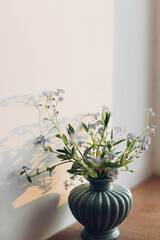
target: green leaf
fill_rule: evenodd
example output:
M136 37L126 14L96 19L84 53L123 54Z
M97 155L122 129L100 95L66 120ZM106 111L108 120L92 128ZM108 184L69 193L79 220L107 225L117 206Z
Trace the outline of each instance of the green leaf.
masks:
M111 140L113 140L113 128L111 131Z
M89 176L91 176L93 178L97 178L98 176L96 172L91 168L88 168L87 171Z
M80 165L79 161L75 161L72 166L71 169L77 169L81 167L81 163Z
M56 134L55 137L60 138L61 138L60 134Z
M117 145L124 141L126 141L126 139L122 139L113 144L113 146Z
M88 156L87 155L91 150L94 146L93 144L91 147L87 148L84 152L84 156Z
M57 166L53 166L51 167L46 167L48 168L45 170L50 171L52 172L55 168Z
M128 171L129 168L126 164L125 166L125 170Z
M104 166L107 167L119 167L119 164L114 163L110 162L104 162Z
M72 133L70 134L74 134L75 132L74 128L69 124L68 124L70 132Z
M117 155L123 151L118 151L120 152L116 152L115 154Z
M108 142L107 145L108 150L111 151L112 145L111 146L110 142Z
M26 172L24 171L22 171L21 170L20 175L22 175Z
M124 160L125 157L124 152L120 157L120 163L122 164Z
M105 118L104 123L104 127L105 129L108 125L110 117L110 113L107 112Z
M75 146L72 147L71 155L74 156L75 152Z
M52 172L55 168L57 166L53 166L51 167L47 167L47 169L45 170L49 171L49 174L51 178L52 176Z
M85 124L85 123L82 122L82 125L86 132L88 133L89 129Z
M67 128L68 135L71 135L71 133L69 129Z
M66 152L67 153L69 154L69 152L65 146L64 149Z
M68 150L64 149L58 149L55 151L62 153L68 154L69 153Z
M27 179L31 184L32 182L31 178L28 174L27 176Z
M128 139L127 142L127 147L129 147L131 143Z
M120 170L123 171L128 171L132 173L134 172L132 169L131 171L127 165L123 166L125 167L125 170Z
M104 127L105 125L104 113L102 111L102 121Z
M57 158L65 160L71 159L69 157L63 154L59 154L61 155L57 155Z
M74 169L71 169L67 170L68 173L73 174L76 176L77 175L81 175L82 172L83 171Z
M64 133L62 136L62 139L66 146L68 145L68 141L66 135Z
M103 151L101 155L101 159L103 159L106 153L106 151Z
M131 151L135 144L130 142L130 143L126 150L128 153Z
M48 150L51 152L53 152L53 149L49 146L48 145Z

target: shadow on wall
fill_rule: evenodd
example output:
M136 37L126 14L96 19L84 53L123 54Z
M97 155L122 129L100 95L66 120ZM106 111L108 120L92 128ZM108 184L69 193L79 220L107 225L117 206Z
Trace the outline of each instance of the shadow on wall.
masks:
M32 123L30 124L23 124L13 129L5 138L1 139L0 144L1 154L1 169L5 169L6 165L6 159L12 168L7 175L7 179L12 182L16 175L20 183L22 184L21 187L25 189L29 184L24 184L23 176L19 177L20 170L23 165L28 165L32 168L37 168L38 166L45 167L45 163L49 164L53 164L56 160L54 159L53 154L49 154L45 152L42 148L40 144L39 145L35 144L38 135L36 135L37 131L39 134L48 134L47 130L43 130L48 128L45 122L42 127L41 111L37 107L37 106L41 97L42 96L38 96L37 100L29 95L23 95L19 96L15 96L5 99L0 102L0 107L6 107L10 104L26 104L34 108L38 111L38 123L33 123L32 116L30 116ZM44 177L36 178L32 186L39 186L42 191L42 195L47 193L51 189L49 183L46 184ZM22 116L26 110L24 106L24 112L18 113L15 113L17 116L21 114ZM11 123L9 122L5 124L7 125ZM12 121L12 117L11 119L9 121ZM18 112L18 108L17 111Z
M37 106L42 97L38 95L37 99L28 95L23 95L19 96L15 96L2 100L0 103L1 108L6 108L11 104L17 105L22 103L24 111L20 114L30 114L30 110L26 110L25 105L28 105L34 108L38 111L38 123L36 123L37 119L37 114L35 119L30 116L32 122L28 124L22 124L12 129L7 136L0 140L1 162L0 161L1 169L0 179L1 205L1 214L3 220L0 221L0 239L4 239L9 240L16 232L16 240L41 240L43 236L49 237L48 232L53 233L52 229L56 229L61 222L62 217L68 209L67 207L67 203L62 204L57 209L60 199L59 193L50 194L53 190L53 181L50 177L43 175L42 177L41 175L34 179L32 185L26 181L25 177L19 175L22 166L26 165L32 166L34 170L38 167L45 168L47 164L53 165L57 160L54 158L52 153L45 152L40 145L34 144L37 137L37 132L40 135L52 136L53 130L49 122L44 121L44 112L40 110ZM67 118L61 118L59 123L64 123L66 124ZM77 122L81 117L80 115L71 120ZM60 145L59 141L54 144L55 149ZM6 121L6 125L10 123ZM7 230L9 226L10 231Z
M53 193L55 194L49 194L34 201L28 204L15 210L22 214L23 215L29 208L29 210L34 209L34 215L33 215L26 221L21 230L21 234L19 234L19 238L18 239L28 240L33 240L48 239L48 232L52 233L54 229L58 229L59 227L59 223L63 222L62 221L62 216L68 216L68 214L72 214L68 211L70 211L68 208L68 203L66 203L58 207L59 198L59 194ZM66 223L67 225L68 218L66 218Z
M48 236L48 232L52 231L57 222L57 217L58 209L57 207L59 202L60 196L56 193L52 193L54 194L49 194L38 199L14 210L16 214L21 215L21 219L24 219L24 224L21 222L18 224L21 225L21 229L18 233L17 239L21 239L26 240L30 239L31 240L35 240L44 239L45 236ZM28 212L28 216L26 216L27 211ZM31 210L33 214L31 214Z

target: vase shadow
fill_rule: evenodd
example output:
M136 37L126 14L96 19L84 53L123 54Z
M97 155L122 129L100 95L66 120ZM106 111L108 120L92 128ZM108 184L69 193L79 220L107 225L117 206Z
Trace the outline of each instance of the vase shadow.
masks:
M57 208L57 213L56 217L57 221L52 221L52 229L58 229L58 231L54 232L54 230L49 238L48 237L44 240L56 240L57 238L57 233L68 227L71 225L72 225L77 222L77 221L72 214L68 206L68 202L65 203ZM63 221L63 229L60 227L59 223L62 222L62 216L64 216ZM66 234L66 237L71 237L70 233L69 232L67 236ZM67 216L67 218L64 217ZM77 231L78 233L80 232L78 231ZM74 235L75 237L75 234Z
M60 199L60 195L56 193L52 193L54 194L49 194L31 202L23 206L16 209L15 208L15 212L16 214L16 210L20 216L21 215L25 220L25 224L21 224L21 229L18 234L17 239L18 240L22 240L20 239L26 240L30 239L31 240L44 240L49 233L53 231L53 228L54 222L57 222L57 207ZM27 216L27 218L25 218L24 213L28 212L27 211L27 210L32 211L32 214Z

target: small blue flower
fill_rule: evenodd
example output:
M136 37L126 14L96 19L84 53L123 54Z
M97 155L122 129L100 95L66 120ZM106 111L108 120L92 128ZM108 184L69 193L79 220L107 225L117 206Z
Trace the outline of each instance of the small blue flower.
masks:
M147 150L148 149L148 145L144 143L143 143L141 147L141 150Z
M79 141L78 142L78 146L81 147L82 147L82 146L85 142L81 140Z
M149 125L144 129L150 134L155 135L155 126L151 125Z
M142 139L139 141L148 145L151 143L151 137L149 136L145 137L144 135L143 139Z
M100 117L100 113L98 112L94 114L94 116L96 119L99 115Z
M100 127L98 130L99 133L102 134L103 134L104 130L104 127Z
M97 125L95 124L88 124L88 128L90 129L94 129L95 130Z
M50 139L48 138L46 138L45 141L46 142L50 143Z
M107 150L106 146L103 146L101 149L102 153L104 151L108 152L108 148Z
M66 92L62 89L61 88L61 93L64 94Z
M49 144L50 140L49 138L46 138L42 135L40 135L37 139L37 143L40 143L45 144L47 141Z
M119 179L118 178L119 171L118 168L114 167L116 168L110 168L110 171L107 175L108 178L112 181Z
M97 120L96 124L99 125L103 124L102 121L103 120Z
M127 135L127 139L130 140L135 140L137 138L136 135L137 134L129 133Z
M145 137L144 135L143 139L140 140L141 144L142 142L141 150L147 150L148 148L148 146L151 142L151 137L149 136Z
M146 144L148 144L148 146L151 142L151 137L149 136L148 135L145 139Z
M106 155L106 160L113 160L116 156L115 152L108 152Z
M152 108L147 108L146 107L145 112L148 112L150 116L155 116L155 111L154 113Z
M59 101L61 101L62 102L64 98L61 96L60 98L59 96Z
M56 97L57 96L61 94L64 94L66 92L62 89L57 89L55 93Z

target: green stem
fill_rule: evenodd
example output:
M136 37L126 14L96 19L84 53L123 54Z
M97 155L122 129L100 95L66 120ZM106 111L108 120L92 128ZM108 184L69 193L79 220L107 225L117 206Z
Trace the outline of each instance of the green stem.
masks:
M132 157L135 158L141 151L141 147L138 152L137 150L137 153Z
M84 162L85 162L85 159L79 148L77 144L75 142L75 147L76 145L77 149L81 156Z
M62 136L60 131L58 127L52 117L48 109L47 105L48 101L48 97L47 96L46 105L45 103L46 110L48 114L48 115L50 118L50 119L53 123L55 127L60 135L61 136Z
M99 149L103 139L105 131L105 128L101 137L99 145L96 152L96 157L97 157Z
M140 136L134 143L134 145L139 141L140 141L142 137L146 130L147 125L148 127L149 118L149 114L147 111L147 118L146 122L145 127ZM128 149L127 147L121 155L120 155L116 161L116 162L120 159L122 155L126 153L127 148ZM131 152L136 149L136 147L130 151Z
M138 140L137 140L138 142L140 138L141 140L141 138L145 132L146 130L147 125L148 127L149 117L149 112L147 112L147 119L145 127Z
M62 162L52 166L52 167L49 168L53 168L54 166L54 168L60 165L62 165L66 163L73 162L75 161L69 160ZM32 178L45 172L49 172L47 171L49 170L45 169L42 171L37 173L32 176L29 176Z
M49 116L51 121L52 121L60 136L64 144L65 144L62 138L62 135L59 128L57 116L57 111L56 113L57 106L59 101L57 100L55 108L54 113L56 120L56 124L52 117L48 109L47 105L48 101L48 97L47 96L46 105L45 103L46 110L48 114L48 116ZM70 150L68 146L66 146L68 150Z
M59 129L59 125L57 115L57 106L59 101L59 97L60 93L58 96L58 101L57 99L56 104L54 110L54 114L55 116L58 129Z
M149 112L147 112L147 118L146 122L145 127L140 136L135 142L135 144L139 141L140 141L146 130L147 125L148 127L149 117ZM140 153L141 149L140 149L137 154L136 154L133 156L134 158ZM131 151L129 152L131 152L137 148L139 147L134 147L136 148ZM149 135L150 134L146 135L149 136Z

